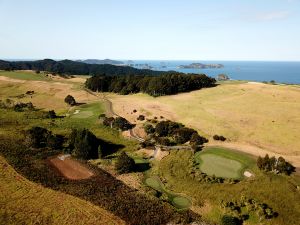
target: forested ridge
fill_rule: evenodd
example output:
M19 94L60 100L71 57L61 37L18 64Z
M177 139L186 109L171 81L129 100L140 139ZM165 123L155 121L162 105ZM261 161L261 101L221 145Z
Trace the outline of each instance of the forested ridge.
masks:
M108 76L138 75L159 75L166 72L156 71L144 69L137 69L132 67L126 66L118 66L107 64L89 64L82 62L80 62L69 60L56 61L51 59L43 59L45 60L29 61L6 61L0 60L0 70L25 70L46 71L51 73L73 75L100 75L105 74Z
M146 93L152 96L159 96L168 95L197 90L204 88L216 86L215 85L216 80L203 74L186 74L174 72L168 72L159 76L108 76L104 75L100 76L94 76L88 79L85 84L87 88L93 91L109 92L113 92L126 95L126 94L137 93L141 92Z

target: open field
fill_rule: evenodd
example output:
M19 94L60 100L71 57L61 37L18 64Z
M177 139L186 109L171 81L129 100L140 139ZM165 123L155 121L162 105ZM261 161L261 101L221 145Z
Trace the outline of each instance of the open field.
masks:
M210 138L215 134L224 135L229 141L229 143L235 143L238 149L238 145L248 146L252 146L288 157L295 165L300 166L300 152L299 148L300 144L300 87L296 85L274 85L252 82L247 83L243 82L223 83L215 88L208 88L197 91L170 96L166 96L154 98L144 94L138 94L123 96L111 94L108 96L114 104L114 110L119 114L134 119L134 117L131 113L133 109L138 109L137 115L142 113L149 118L164 116L165 118L183 123L196 129L203 135ZM259 151L254 154L260 155Z
M242 179L244 176L244 172L246 169L250 169L255 166L255 159L242 154L225 149L215 147L205 148L205 150L195 154L195 161L199 163L199 169L203 172L211 176L214 175L217 177L229 178L238 179Z
M46 188L29 181L19 174L8 164L4 158L0 156L0 220L0 224L81 224L113 224L117 225L126 223L109 212L101 208L79 198Z

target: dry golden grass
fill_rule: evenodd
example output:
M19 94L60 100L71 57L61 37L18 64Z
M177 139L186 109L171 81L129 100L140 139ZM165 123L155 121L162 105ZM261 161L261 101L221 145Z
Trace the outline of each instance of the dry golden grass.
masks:
M102 225L111 224L124 224L126 223L109 212L88 202L72 196L43 187L29 181L17 173L12 167L8 165L4 158L0 156L0 224L104 224Z
M84 91L82 87L85 79L81 77L71 78L73 79L54 78L48 81L26 80L17 79L4 76L0 76L0 99L3 99L18 95L23 94L27 91L35 91L35 94L31 97L22 98L21 101L31 101L36 107L52 110L64 111L68 110L69 106L64 102L64 99L68 94L73 95L77 102L83 102L85 103L94 101L98 99L98 98Z
M114 95L109 96L114 105L114 110L121 115L131 115L129 112L136 108L140 112L144 112L144 115L159 116L178 121L195 128L204 135L210 138L215 134L223 135L228 138L231 143L242 144L245 146L255 146L270 152L291 156L300 157L300 86L276 85L272 85L253 82L244 83L222 84L214 88L210 88L192 92L170 96L155 98L142 94L124 96Z

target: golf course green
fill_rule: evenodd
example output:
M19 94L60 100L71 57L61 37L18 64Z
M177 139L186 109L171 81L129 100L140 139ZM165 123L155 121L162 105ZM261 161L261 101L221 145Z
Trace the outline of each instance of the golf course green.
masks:
M217 147L211 147L203 149L204 150L195 154L195 162L199 164L198 168L203 172L211 176L221 177L223 178L242 179L244 176L244 171L251 168L255 163L254 159L245 154L240 153L223 148Z
M185 197L171 192L166 189L158 177L150 177L145 180L145 184L150 187L159 192L162 193L166 194L168 197L169 202L175 207L178 209L188 209L191 205L191 201L187 198Z

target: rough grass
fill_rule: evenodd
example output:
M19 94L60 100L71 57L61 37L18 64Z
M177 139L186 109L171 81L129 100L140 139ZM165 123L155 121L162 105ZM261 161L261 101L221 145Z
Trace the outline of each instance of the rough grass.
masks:
M42 186L29 181L16 172L11 166L7 164L6 160L0 156L0 224L81 224L117 224L124 224L126 223L109 212L101 208L90 203L75 197L43 187Z
M181 122L198 130L207 137L211 137L216 134L223 135L231 141L258 146L271 151L287 155L300 155L300 139L298 135L300 132L300 119L299 115L300 109L300 90L299 86L275 85L256 83L231 82L219 85L217 87L204 89L197 91L170 96L166 96L155 98L140 94L124 96L114 95L110 95L117 113L125 116L128 112L124 110L137 108L140 111L149 112L154 116L158 116L162 115L166 118Z
M201 183L197 181L190 176L190 163L193 158L192 152L179 150L180 151L171 151L171 154L160 161L159 163L153 164L152 173L159 175L168 181L165 185L166 188L177 193L182 193L191 198L194 206L200 206L207 202L211 205L211 209L203 214L204 218L220 223L221 216L225 213L220 206L221 200L228 201L240 200L241 196L243 195L248 198L253 198L261 202L268 204L275 211L279 213L278 217L269 221L264 221L264 224L280 225L285 224L299 224L300 204L299 206L300 197L299 190L297 190L296 185L300 185L299 177L295 175L288 177L283 175L265 174L254 168L255 177L249 179L245 179L236 184L217 184ZM258 224L254 216L247 220L248 224Z
M199 163L199 169L203 172L209 175L214 175L217 177L230 178L237 179L241 179L245 176L243 174L246 169L252 169L255 165L255 160L250 156L245 155L245 154L232 151L223 148L215 147L211 147L204 150L195 154L195 161Z

